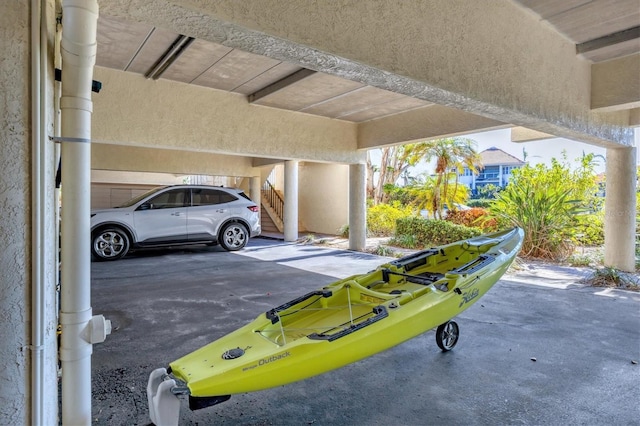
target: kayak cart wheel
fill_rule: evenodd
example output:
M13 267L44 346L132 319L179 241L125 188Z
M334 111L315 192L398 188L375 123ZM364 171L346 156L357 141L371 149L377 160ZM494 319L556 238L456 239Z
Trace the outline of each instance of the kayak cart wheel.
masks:
M459 329L458 324L454 321L449 321L437 327L436 334L436 342L439 348L444 352L451 350L456 344L458 340L459 336Z

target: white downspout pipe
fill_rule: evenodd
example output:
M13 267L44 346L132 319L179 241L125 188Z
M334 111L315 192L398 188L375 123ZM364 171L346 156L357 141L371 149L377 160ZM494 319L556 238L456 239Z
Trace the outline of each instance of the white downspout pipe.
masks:
M46 38L42 26L43 7L41 7L41 0L31 0L31 70L32 152L32 163L31 202L32 210L31 221L32 249L31 280L32 284L31 293L31 397L31 424L44 424L44 333L45 328L44 309L44 288L45 282L44 269L45 249L44 228L44 205L43 198L46 192L44 182L44 157L45 151L43 133L43 126L46 91L43 87L43 77L46 65Z
M91 90L96 51L98 4L96 0L63 0L62 17L63 30L61 44L62 58L61 137L63 166L62 171L62 266L60 322L62 327L60 357L62 364L62 424L67 425L91 425L91 362L92 344L105 340L104 336L110 332L110 326L102 316L93 317L90 302L90 211L91 115L92 111Z

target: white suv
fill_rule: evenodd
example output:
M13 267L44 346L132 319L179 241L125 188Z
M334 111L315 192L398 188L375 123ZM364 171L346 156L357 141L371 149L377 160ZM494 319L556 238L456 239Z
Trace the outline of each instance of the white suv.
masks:
M259 208L241 190L221 187L188 185L178 185L156 188L115 208L91 211L91 223L92 253L99 260L114 260L122 258L131 250L138 248L192 244L220 244L225 250L232 251L239 250L245 246L249 238L260 234Z

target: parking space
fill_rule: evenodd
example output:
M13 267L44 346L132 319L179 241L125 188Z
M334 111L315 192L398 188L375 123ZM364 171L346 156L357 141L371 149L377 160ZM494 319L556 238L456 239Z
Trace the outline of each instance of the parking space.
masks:
M235 396L225 403L199 411L189 412L186 400L182 402L181 424L220 425L308 425L542 424L638 424L640 392L640 358L640 293L589 288L575 284L578 276L573 270L548 271L543 268L505 276L488 294L457 318L462 336L454 351L443 353L436 346L433 331L394 348L338 370L287 386ZM274 306L334 281L338 277L365 272L384 262L385 258L359 253L254 238L244 251L231 253L215 247L196 247L178 250L157 250L131 255L117 262L92 262L92 302L94 314L103 314L112 321L114 330L104 343L93 346L93 416L95 425L149 425L145 388L149 372L235 329Z

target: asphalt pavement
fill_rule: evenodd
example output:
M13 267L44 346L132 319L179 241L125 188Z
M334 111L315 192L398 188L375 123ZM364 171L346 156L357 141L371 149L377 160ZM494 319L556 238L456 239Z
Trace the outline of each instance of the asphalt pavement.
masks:
M181 425L640 425L640 293L588 287L576 283L585 270L538 265L505 276L481 299L456 319L460 327L460 340L453 350L444 354L437 348L433 331L361 361L323 375L274 389L232 396L226 403L192 412L182 400ZM104 343L95 345L92 360L92 415L94 425L149 425L146 389L148 373L240 327L275 306L343 277L369 271L389 258L310 245L300 245L254 238L242 252L228 253L216 247L140 251L116 262L92 262L92 302L94 314L103 314L112 321L113 331Z

